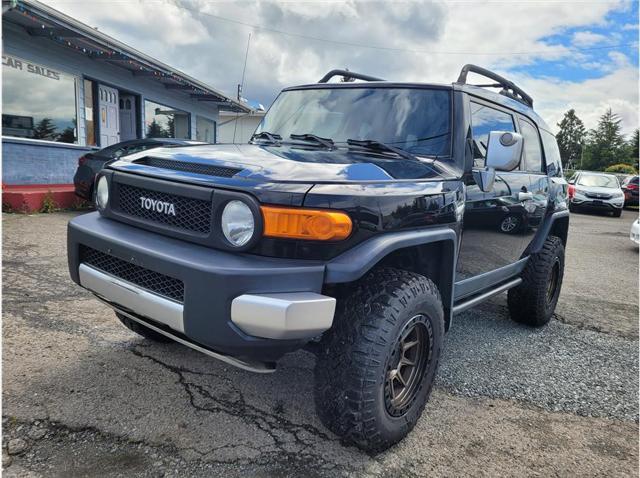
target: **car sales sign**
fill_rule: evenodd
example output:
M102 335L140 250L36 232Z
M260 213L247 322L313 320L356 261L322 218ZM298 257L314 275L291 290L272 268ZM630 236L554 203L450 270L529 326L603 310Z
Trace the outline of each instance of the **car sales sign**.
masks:
M60 73L50 69L40 66L9 56L3 55L3 66L8 67L49 78L55 80L60 80Z

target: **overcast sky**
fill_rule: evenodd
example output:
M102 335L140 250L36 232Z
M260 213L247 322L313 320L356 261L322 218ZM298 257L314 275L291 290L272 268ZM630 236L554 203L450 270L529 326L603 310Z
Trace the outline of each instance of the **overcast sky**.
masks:
M50 5L126 43L231 95L240 81L248 35L252 34L243 96L268 106L283 86L317 81L329 69L347 67L351 70L398 81L453 82L463 64L473 63L493 69L512 79L533 96L537 110L553 128L567 109L574 108L588 127L595 127L598 117L609 107L622 117L625 134L638 127L638 0L532 1L484 1L454 0L437 2L307 1L269 2L265 1L227 2L202 0L44 0Z

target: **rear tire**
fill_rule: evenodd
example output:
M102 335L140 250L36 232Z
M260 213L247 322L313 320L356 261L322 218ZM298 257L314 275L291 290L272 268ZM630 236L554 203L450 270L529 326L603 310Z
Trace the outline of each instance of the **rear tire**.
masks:
M157 342L164 343L168 343L173 341L173 340L151 329L150 329L120 313L116 312L116 315L121 322L129 329L139 335L147 339Z
M318 414L324 425L347 442L369 452L379 452L398 442L410 432L421 415L431 392L443 343L444 327L443 307L437 287L426 277L410 272L389 268L381 268L368 274L354 286L352 292L339 302L333 327L323 336L315 370L315 401Z
M539 327L548 323L554 312L560 293L564 271L564 247L561 239L555 236L549 236L543 245L541 251L530 257L521 276L523 281L520 285L508 291L508 305L511 317L514 321L531 326Z

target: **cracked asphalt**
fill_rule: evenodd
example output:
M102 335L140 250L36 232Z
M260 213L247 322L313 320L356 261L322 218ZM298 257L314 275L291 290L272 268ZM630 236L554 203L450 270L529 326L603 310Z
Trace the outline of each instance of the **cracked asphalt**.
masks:
M257 375L230 367L177 344L153 344L138 337L119 324L112 312L70 281L66 267L66 223L74 213L26 216L3 214L3 471L6 476L262 476L540 476L638 476L638 249L628 239L629 226L637 213L626 211L622 218L572 214L564 287L555 318L546 328L533 330L509 321L504 294L457 317L448 338L436 386L424 414L413 432L402 443L375 457L346 446L321 425L314 413L312 392L314 357L305 351L285 357L273 375Z

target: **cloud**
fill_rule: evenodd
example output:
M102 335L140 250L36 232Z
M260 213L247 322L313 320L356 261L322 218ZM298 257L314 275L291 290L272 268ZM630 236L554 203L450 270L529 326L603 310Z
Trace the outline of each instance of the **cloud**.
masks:
M573 34L572 41L573 45L580 47L588 47L596 45L607 41L607 37L604 35L596 33L589 31L578 31Z
M537 109L553 126L563 109L574 107L582 109L587 127L592 127L599 111L609 104L624 116L625 128L636 127L638 118L630 113L637 105L637 67L630 64L624 53L604 50L598 53L572 51L577 46L598 45L622 32L628 22L627 12L637 11L637 5L625 0L594 2L578 9L573 2L436 2L328 1L319 3L304 1L270 1L214 2L207 0L145 0L113 3L117 8L106 8L104 2L71 3L64 0L44 0L54 7L109 34L152 56L232 95L241 76L248 35L252 34L243 96L269 105L283 86L315 82L330 69L343 67L391 80L452 83L465 63L475 63L517 78L533 91ZM621 12L625 22L613 23L608 15ZM607 30L607 37L597 32L599 28Z

